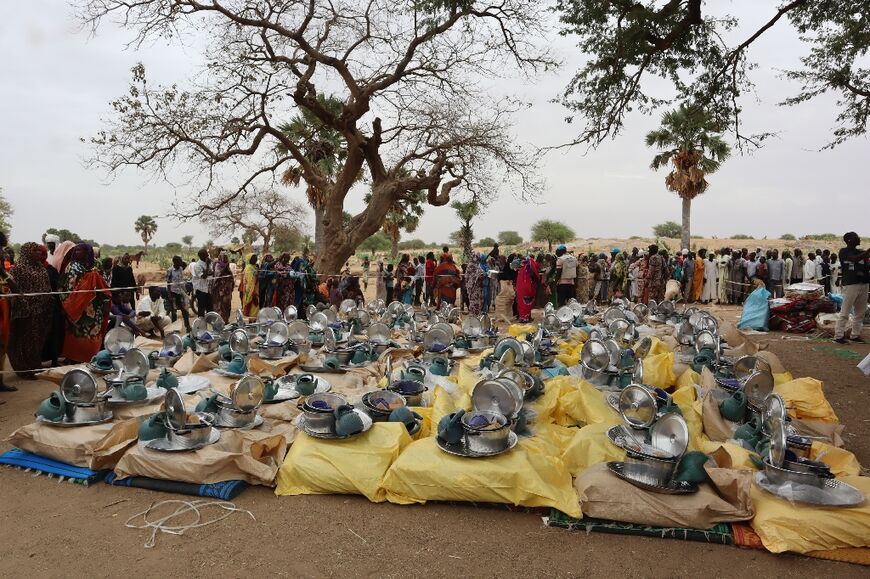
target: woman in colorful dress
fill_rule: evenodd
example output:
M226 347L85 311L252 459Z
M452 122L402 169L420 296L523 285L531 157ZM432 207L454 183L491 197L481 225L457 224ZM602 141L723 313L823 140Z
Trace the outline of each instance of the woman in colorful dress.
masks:
M275 278L274 259L271 254L265 254L259 268L259 308L273 307L274 303Z
M19 260L12 268L10 273L17 286L17 293L26 294L46 294L15 297L11 313L10 340L8 354L12 366L22 378L35 379L35 370L41 368L43 350L51 325L53 310L53 296L47 295L52 290L47 270L43 263L42 246L31 242L21 245Z
M6 355L10 337L10 301L8 297L0 297L0 392L13 392L18 390L13 386L7 386L3 381L3 373ZM4 267L0 267L0 295L7 295L16 291L16 286L15 282L9 275ZM4 232L0 232L0 251L7 246L7 238ZM0 405L5 404L5 401L0 400Z
M516 285L516 296L518 316L521 323L528 323L531 319L531 313L534 306L538 288L541 282L541 278L537 261L530 257L526 257L521 264L518 273Z
M283 311L290 305L294 303L294 280L292 276L292 269L290 263L290 254L285 252L279 258L275 265L276 283L276 306Z
M214 265L214 280L213 278L210 292L212 296L213 304L214 309L223 319L228 324L230 320L233 287L234 281L228 257L225 252L221 251Z
M471 255L470 261L465 272L465 290L468 296L469 302L468 310L470 315L474 316L478 316L482 313L484 297L483 293L484 289L483 285L485 274L480 266L480 255L476 252Z
M88 361L100 350L109 321L108 310L110 305L111 293L104 279L95 266L95 259L92 247L85 243L80 243L70 250L66 256L62 268L60 291L64 292L61 300L65 316L66 326L63 349L63 356L71 361L82 362Z
M251 254L246 263L239 289L243 315L247 317L256 317L259 312L259 285L257 261L257 255Z
M627 267L625 261L625 253L618 253L615 257L611 270L609 283L610 285L610 295L613 297L623 297L625 284L627 276Z

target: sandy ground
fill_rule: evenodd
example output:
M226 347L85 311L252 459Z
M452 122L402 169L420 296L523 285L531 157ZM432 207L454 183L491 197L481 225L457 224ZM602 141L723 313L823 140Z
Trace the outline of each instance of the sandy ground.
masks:
M370 503L362 497L344 496L275 497L271 488L251 487L235 500L237 506L254 512L256 522L240 512L219 523L178 536L160 535L154 549L143 548L149 532L124 528L124 521L156 501L184 497L135 489L119 489L101 483L89 488L29 476L13 469L0 469L0 546L0 577L133 576L241 577L263 574L292 577L453 577L460 574L513 577L584 577L589 576L680 577L779 577L799 573L804 576L867 577L865 568L803 557L690 542L574 532L543 527L540 515L454 505L400 506ZM766 343L796 376L813 376L824 380L827 396L846 427L846 444L863 464L870 465L870 420L866 415L867 380L856 370L854 357L868 354L868 346L841 348L827 342L771 334L753 338ZM11 381L21 389L15 394L0 394L8 403L0 407L0 434L5 435L32 420L35 407L55 386L46 382ZM736 307L719 310L728 317L736 314ZM0 452L9 446L0 442Z

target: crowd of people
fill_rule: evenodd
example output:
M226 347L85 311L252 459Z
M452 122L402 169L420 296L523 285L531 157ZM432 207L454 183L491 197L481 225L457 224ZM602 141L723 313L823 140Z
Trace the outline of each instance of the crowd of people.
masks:
M608 253L574 253L562 244L552 253L502 255L497 243L489 253L472 252L460 267L446 245L437 257L433 251L421 256L401 255L396 264L378 261L375 271L368 256L362 261L363 276L352 275L348 264L339 275L319 275L307 251L293 258L288 252L278 256L250 254L237 264L223 251L202 249L191 264L174 255L163 284L147 286L134 275L129 255L102 258L89 243L60 242L56 235L45 235L44 245L32 242L21 245L17 257L0 232L0 253L5 261L0 270L0 361L7 355L15 373L30 379L47 364L89 361L101 348L109 326L124 324L135 334L162 338L168 325L181 315L186 332L190 330L190 308L199 316L215 310L229 323L233 291L237 288L243 314L254 318L262 307L295 308L303 320L310 304L338 305L347 298L361 303L374 272L376 299L437 307L446 302L474 315L494 310L499 299L521 323L530 321L532 310L550 303L559 307L573 298L607 303L616 296L643 303L677 298L688 303L741 304L755 288L765 287L773 297L782 296L785 285L810 281L844 297L834 340L844 344L847 321L853 311L851 339L859 342L868 299L868 251L859 249L860 238L851 231L844 236L846 246L837 253L825 249L784 251L722 248L716 251L684 249L674 255L656 245L628 251L615 248ZM0 364L0 392L16 390L4 382Z

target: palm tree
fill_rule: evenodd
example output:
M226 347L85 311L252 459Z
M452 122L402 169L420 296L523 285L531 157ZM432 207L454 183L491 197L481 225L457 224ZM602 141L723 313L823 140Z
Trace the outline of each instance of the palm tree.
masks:
M462 224L458 232L458 236L461 241L463 248L463 256L465 261L469 260L472 253L472 246L474 235L472 224L473 219L479 215L481 208L478 202L474 199L467 202L455 201L450 205L456 212Z
M134 229L140 236L144 244L145 253L147 254L148 244L156 232L158 226L153 217L147 215L143 215L138 218L134 224Z
M304 152L305 157L310 160L327 180L334 180L347 153L344 140L339 132L327 126L308 109L304 108L288 122L279 125L278 129ZM323 241L324 192L312 184L307 184L306 194L315 216L315 254L320 255ZM282 182L286 185L298 186L302 179L302 169L297 163L292 163L282 176ZM344 106L341 100L333 96L318 95L318 100L322 106L338 116ZM290 153L282 142L277 147L278 154L285 155Z
M705 176L714 173L731 154L730 146L721 138L722 129L709 113L698 107L681 104L677 110L666 112L663 116L660 128L648 133L645 139L646 145L660 150L650 164L650 169L657 170L672 161L674 167L665 180L667 189L676 193L682 200L682 248L690 248L690 213L692 200L706 190L708 186Z

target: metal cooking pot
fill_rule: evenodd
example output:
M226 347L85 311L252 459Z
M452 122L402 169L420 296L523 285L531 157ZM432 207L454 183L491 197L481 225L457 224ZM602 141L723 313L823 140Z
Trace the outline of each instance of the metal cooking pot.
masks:
M106 408L106 404L103 400L90 403L68 403L64 406L67 417L70 422L93 422L102 420L105 416Z
M346 405L348 401L342 396L334 393L324 392L314 394L304 399L304 401L297 403L297 407L302 411L306 419L308 427L315 431L329 433L334 433L335 429L335 421L334 410L341 406Z
M187 421L183 428L179 429L175 429L167 424L167 440L174 446L185 448L191 448L206 443L210 438L213 429L214 415L209 413L197 412L187 416ZM190 422L192 416L198 417L199 422Z
M391 384L389 390L401 395L405 399L408 406L422 406L422 397L427 388L422 382L414 380L401 380Z
M277 359L282 357L284 353L284 344L272 345L261 344L259 348L260 356L271 359Z
M643 474L642 482L661 487L666 487L671 481L677 466L677 461L673 458L660 458L647 454L629 450L626 450L626 464L645 465L637 469L637 474Z
M243 411L236 408L230 403L218 397L215 401L218 407L217 418L220 425L236 428L244 427L253 423L256 419L258 415L256 409L248 411Z
M511 428L507 418L501 414L494 412L478 410L473 410L464 414L461 419L462 426L465 432L466 447L470 452L485 454L491 454L503 451L508 447Z
M362 395L362 404L374 422L380 422L387 421L393 409L407 405L405 398L399 394L391 390L376 390Z
M349 365L354 354L355 350L351 348L347 348L343 349L337 350L332 354L336 357L340 365L345 366Z

